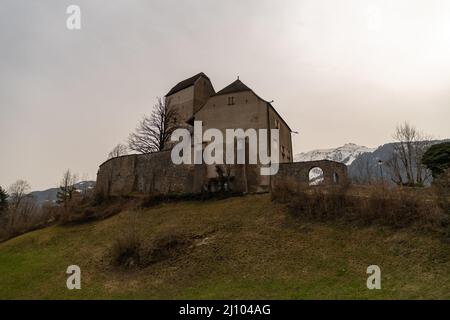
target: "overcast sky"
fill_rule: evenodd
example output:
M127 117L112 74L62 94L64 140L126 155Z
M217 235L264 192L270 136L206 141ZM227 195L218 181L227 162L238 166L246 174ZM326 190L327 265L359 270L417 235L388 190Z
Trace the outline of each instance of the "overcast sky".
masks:
M235 80L237 76L265 100L275 100L274 106L298 134L293 137L295 153L320 148L335 147L351 142L372 147L389 142L396 124L406 120L437 138L450 138L450 1L446 0L302 0L238 0L216 1L208 0L170 1L128 0L39 0L2 0L0 6L0 185L7 186L19 178L26 179L34 190L55 187L67 167L83 177L95 180L97 169L114 145L124 141L143 115L149 113L157 97L162 96L177 82L202 71L210 77L217 91ZM66 27L66 7L71 4L80 5L82 12L82 30L69 32Z

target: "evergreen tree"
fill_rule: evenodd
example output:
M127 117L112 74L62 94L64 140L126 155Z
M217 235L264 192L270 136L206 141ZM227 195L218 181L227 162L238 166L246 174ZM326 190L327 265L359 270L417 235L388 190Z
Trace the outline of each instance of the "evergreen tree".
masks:
M6 191L0 186L0 215L2 215L4 211L6 211L8 204L8 195Z
M73 194L76 189L73 185L71 186L60 186L59 190L57 192L57 203L60 204L64 204L72 199Z
M444 142L446 143L441 143L431 146L425 153L423 157L422 161L432 172L433 178L437 178L441 174L447 169L450 168L450 142Z

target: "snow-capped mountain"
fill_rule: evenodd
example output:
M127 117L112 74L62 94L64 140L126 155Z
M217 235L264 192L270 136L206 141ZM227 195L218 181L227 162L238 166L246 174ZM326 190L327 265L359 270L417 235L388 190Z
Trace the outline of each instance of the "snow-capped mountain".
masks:
M371 153L377 149L375 148L369 148L364 146L360 146L353 143L348 143L340 147L328 149L321 149L313 150L308 152L300 153L294 156L294 162L307 161L326 160L330 160L340 162L349 165L358 157L362 154L367 152Z
M348 166L356 159L361 155L365 153L371 153L377 149L373 148L369 148L364 146L360 146L353 143L348 143L340 147L328 149L321 149L313 150L308 152L300 153L294 156L294 162L308 161L325 160L330 160L340 162L345 164ZM322 183L323 179L323 171L319 168L313 168L309 174L310 182L311 185L316 185Z
M375 178L380 179L382 178L386 181L390 181L389 169L386 163L392 156L394 152L394 143L389 143L382 145L377 148L369 148L364 146L360 146L352 143L348 143L340 147L332 149L320 149L298 154L294 156L294 162L322 160L330 160L345 163L348 167L348 172L349 176L356 181L366 181ZM313 168L310 173L310 184L319 184L323 179L323 173L321 169L317 168ZM450 141L450 139L432 141L431 144ZM404 168L400 168L402 176L406 175ZM424 170L423 176L426 176Z

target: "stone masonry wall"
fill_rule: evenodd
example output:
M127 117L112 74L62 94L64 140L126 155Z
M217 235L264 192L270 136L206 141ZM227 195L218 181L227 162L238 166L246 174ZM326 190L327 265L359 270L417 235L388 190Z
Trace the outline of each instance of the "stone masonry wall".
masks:
M100 166L97 176L96 192L106 196L124 196L136 193L140 194L163 193L193 193L200 192L201 188L204 184L205 174L205 167L202 165L174 165L171 160L170 155L170 151L166 151L150 154L124 156L108 160Z
M324 179L323 184L327 185L334 184L342 184L348 181L347 170L347 165L338 162L327 160L320 160L318 161L313 161L289 163L280 164L278 174L272 177L271 186L272 191L276 192L278 188L288 186L294 188L296 188L302 185L309 184L309 173L311 169L318 167L322 169Z
M105 196L124 196L136 194L144 194L161 193L165 194L174 193L182 194L191 193L199 193L208 184L207 165L174 165L170 159L170 150L151 154L124 156L108 160L100 166L97 176L96 192ZM343 164L334 161L322 160L318 161L287 163L280 164L278 173L270 178L271 190L275 191L282 186L290 185L296 187L309 182L309 171L315 167L322 168L324 176L324 184L340 184L347 181L347 167ZM235 165L232 169L233 177L233 191L252 193L256 192L269 191L268 185L264 180L269 178L260 176L259 165Z

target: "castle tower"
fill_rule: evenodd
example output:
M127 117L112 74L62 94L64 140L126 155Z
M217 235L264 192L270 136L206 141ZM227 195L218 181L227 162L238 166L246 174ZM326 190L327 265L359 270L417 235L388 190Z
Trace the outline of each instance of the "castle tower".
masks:
M180 82L169 91L166 95L166 101L169 107L176 108L179 118L176 122L183 123L188 123L192 120L194 115L208 100L211 96L215 94L215 91L209 78L202 72L194 76Z

